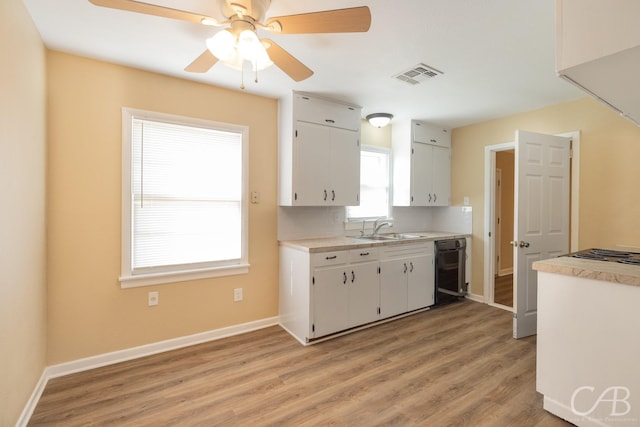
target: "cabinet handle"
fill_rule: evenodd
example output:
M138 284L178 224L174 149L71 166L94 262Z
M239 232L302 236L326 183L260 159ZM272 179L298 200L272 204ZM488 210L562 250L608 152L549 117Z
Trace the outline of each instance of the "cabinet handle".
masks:
M326 201L328 196L328 194L326 190L324 190L324 201Z
M338 257L335 255L333 256L329 256L325 257L326 260L330 260L335 259Z
M330 123L335 123L335 120L329 119L325 119L325 122Z
M404 272L406 275L407 271L408 268L406 263L404 263Z
M351 282L353 283L355 280L355 273L352 269L352 277Z
M363 252L365 253L360 253L360 256L367 256L371 254L368 252Z
M428 202L431 203L432 197L430 193L428 195Z
M438 142L434 139L431 139L430 142L434 143Z
M335 191L333 190L331 190L332 195L332 199L330 200L334 201L335 199Z
M413 264L414 263L410 262L410 270L408 271L413 272L414 268Z
M346 272L343 272L343 284L346 284L347 280L347 277Z
M434 204L437 200L437 194L434 193L433 197L434 195Z

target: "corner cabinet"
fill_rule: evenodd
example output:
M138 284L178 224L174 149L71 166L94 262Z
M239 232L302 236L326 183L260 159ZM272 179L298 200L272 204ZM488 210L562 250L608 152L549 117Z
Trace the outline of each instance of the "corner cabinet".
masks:
M313 253L287 246L280 246L280 279L279 314L281 326L302 343L306 344L331 335L433 305L435 293L433 258L433 242L359 248Z
M445 129L423 122L413 120L393 123L392 134L393 156L394 165L393 170L393 206L448 206L450 202L450 156L451 138L449 130Z
M301 93L294 92L291 97L279 100L279 201L281 206L350 206L359 205L360 179L360 107L336 102Z

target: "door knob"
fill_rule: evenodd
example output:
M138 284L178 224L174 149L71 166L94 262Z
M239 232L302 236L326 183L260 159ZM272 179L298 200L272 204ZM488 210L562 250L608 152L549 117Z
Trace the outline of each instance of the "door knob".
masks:
M529 242L521 241L519 243L519 247L523 248L527 248L531 245L530 244Z

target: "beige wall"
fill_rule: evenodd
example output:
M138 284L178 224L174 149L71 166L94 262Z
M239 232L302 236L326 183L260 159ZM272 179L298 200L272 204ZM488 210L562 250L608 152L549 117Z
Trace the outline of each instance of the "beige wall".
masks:
M48 270L49 294L48 363L53 364L270 317L278 315L278 273L276 225L277 100L269 99L56 52L47 52L48 75L49 165L47 178L49 203L47 213L49 223ZM259 191L261 204L251 204L249 215L250 241L250 274L122 290L117 282L120 271L121 161L121 110L123 106L250 126L250 150L249 191ZM159 290L159 306L147 307L147 292ZM233 290L236 286L244 289L244 301L233 303Z
M46 155L45 132L45 48L21 0L1 0L0 5L0 55L2 59L0 70L0 178L0 268L0 426L14 425L42 373L45 363L46 338L45 223L45 169Z
M369 124L368 120L361 120L361 143L365 145L369 145L390 148L392 143L392 135L391 137L393 121L390 125L381 128L377 128Z
M472 293L483 295L484 265L484 148L489 145L513 141L516 129L553 134L579 130L581 135L579 210L579 248L599 246L612 247L618 245L629 245L640 247L640 200L637 196L637 186L640 181L640 169L637 164L640 157L640 128L590 98L582 99L512 116L454 129L452 133L452 205L461 205L464 196L469 196L473 211L473 264Z
M513 240L514 218L514 151L508 150L502 151L496 153L496 168L502 171L500 216L501 224L500 249L500 270L507 270L513 268L513 248L509 242Z

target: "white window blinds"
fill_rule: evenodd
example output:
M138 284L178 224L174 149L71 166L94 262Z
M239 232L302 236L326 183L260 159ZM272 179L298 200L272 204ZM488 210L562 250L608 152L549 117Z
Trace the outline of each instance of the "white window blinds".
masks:
M145 119L133 117L131 123L131 274L181 269L191 269L239 262L242 257L242 216L243 178L242 133Z
M387 149L362 145L361 149L360 180L361 184L360 193L360 206L351 206L347 208L347 219L351 220L378 217L389 217L390 209L390 151Z

